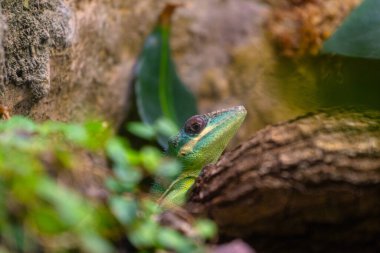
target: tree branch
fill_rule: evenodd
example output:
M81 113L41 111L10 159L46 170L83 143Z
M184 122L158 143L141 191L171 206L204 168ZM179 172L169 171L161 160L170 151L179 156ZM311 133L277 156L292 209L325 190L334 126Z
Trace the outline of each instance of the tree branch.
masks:
M216 165L208 165L203 171L190 194L187 209L195 215L206 215L215 221L219 226L221 234L234 237L242 237L253 243L255 248L278 252L285 244L286 248L300 251L317 249L343 249L348 245L359 247L365 251L364 244L373 250L379 246L376 241L380 234L380 112L331 111L312 114L287 122L266 128L258 132L255 136L222 157ZM302 243L293 243L296 238L302 238Z

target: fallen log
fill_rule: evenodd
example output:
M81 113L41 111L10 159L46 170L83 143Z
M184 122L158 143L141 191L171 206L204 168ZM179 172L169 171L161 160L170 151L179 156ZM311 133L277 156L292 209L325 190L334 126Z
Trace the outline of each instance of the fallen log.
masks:
M243 238L259 252L311 252L344 250L348 252L375 252L380 250L380 245L377 239L380 238L380 112L339 111L335 110L311 114L283 123L265 128L250 139L231 151L224 154L217 164L206 166L189 195L189 199L186 209L196 216L207 216L218 224L221 236Z

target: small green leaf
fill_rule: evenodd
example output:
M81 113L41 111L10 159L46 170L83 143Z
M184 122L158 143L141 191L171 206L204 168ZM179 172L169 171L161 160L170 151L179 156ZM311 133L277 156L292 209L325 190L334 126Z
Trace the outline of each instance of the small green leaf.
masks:
M134 245L138 247L151 247L156 245L156 242L157 236L160 232L160 228L157 222L156 222L151 219L138 223L136 226L130 233L129 238Z
M137 136L144 139L151 140L156 136L156 132L154 128L150 125L138 122L130 122L132 123L128 123L127 127L128 131Z
M380 1L376 0L366 0L350 14L338 30L324 43L323 52L355 57L376 59L380 59L380 27L379 29L380 21Z
M137 209L138 207L136 202L132 199L127 198L123 197L112 197L110 201L110 203L112 211L117 218L121 223L125 225L129 225L133 222L137 215Z
M142 201L142 208L146 214L147 216L152 215L157 215L161 210L160 206L155 202L147 199Z
M156 175L160 177L169 178L177 177L182 170L182 164L176 159L169 159L164 162L160 164L160 165L156 170Z
M68 125L68 126L64 128L64 133L65 135L69 140L79 144L85 143L88 137L86 129L82 126L81 125L71 124L73 125Z
M62 222L60 218L57 214L54 209L48 208L40 208L39 207L38 212L34 212L29 215L31 221L35 227L36 228L40 231L47 234L61 233L68 229Z
M117 166L113 168L116 178L119 180L123 187L125 191L132 192L138 184L142 178L141 172L137 169L133 167L131 167L128 169L124 167L117 167Z
M88 121L90 122L86 122L84 126L87 133L86 137L88 138L85 141L84 146L90 149L99 149L103 147L111 135L111 130L107 122L100 122Z
M217 229L216 225L212 221L204 219L201 219L197 220L195 225L195 229L201 237L205 239L209 239L213 238L216 234L217 233Z
M0 123L0 131L9 130L15 131L16 130L22 130L30 132L34 132L37 128L37 125L31 120L27 118L20 116L13 116L11 119Z
M174 252L184 252L182 253L190 252L194 252L194 245L188 240L183 236L176 231L166 228L162 228L159 233L158 236L158 242L165 248L172 249L176 251Z
M122 139L118 138L112 138L107 142L106 147L106 149L108 156L112 159L116 166L121 167L125 167L129 166L129 164L127 158L126 146Z
M105 184L108 190L109 190L115 193L120 193L124 192L125 188L122 184L122 183L117 180L113 178L110 177L106 179Z
M178 126L172 121L167 118L160 118L156 121L155 126L155 128L158 133L164 136L170 137L176 135L178 131Z
M140 181L142 177L140 170L133 166L133 163L139 161L139 157L136 157L135 151L129 149L124 141L120 138L114 137L107 142L106 148L108 156L112 159L113 163L113 170L115 175L115 179L120 182L112 181L108 182L108 186L113 190L118 192L122 189L129 192L134 191L135 188ZM122 185L122 188L119 187Z
M81 196L80 196L69 190L56 184L52 181L46 178L40 180L37 191L40 196L47 201L51 203L54 207L57 213L62 221L67 226L78 226L79 223L90 217L89 213L92 209Z
M185 122L187 118L197 113L196 101L194 97L181 81L176 71L176 68L171 56L169 39L170 29L170 19L176 5L168 5L160 15L159 22L145 41L143 49L138 59L135 69L135 77L137 104L140 115L144 122L153 126L157 120L164 117L174 122L178 129ZM159 135L159 143L166 148L168 137Z
M81 235L81 239L86 250L86 252L99 253L108 253L115 252L115 251L110 243L92 231L87 231L86 233Z
M160 164L160 163L162 156L161 152L156 148L152 147L144 147L141 151L141 160L144 166L149 172L154 173L156 169Z

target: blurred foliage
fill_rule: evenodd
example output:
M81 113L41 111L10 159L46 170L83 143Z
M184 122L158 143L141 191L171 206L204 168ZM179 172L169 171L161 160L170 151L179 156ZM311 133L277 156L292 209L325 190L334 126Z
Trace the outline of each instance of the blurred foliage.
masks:
M380 60L376 60L336 56L321 55L316 57L300 59L296 61L285 59L281 59L277 69L277 73L281 78L280 93L282 97L282 101L288 108L301 108L307 111L317 110L318 108L339 107L361 107L380 110L380 101L379 97L380 91L380 77L379 72L380 64Z
M107 214L106 207L100 203L88 200L84 196L62 184L57 182L50 174L54 170L58 172L75 168L79 157L73 150L77 147L95 151L105 145L110 133L99 123L91 123L80 125L49 122L39 125L25 118L15 117L8 121L2 121L0 125L0 232L4 252L37 252L41 247L50 252L65 251L73 248L88 252L111 252L112 247L104 237L105 227L111 217Z
M197 108L195 98L183 83L177 73L174 62L171 56L170 41L170 22L171 16L177 6L168 4L162 12L155 27L146 39L141 53L137 61L134 74L134 80L136 87L137 106L141 117L146 124L155 124L157 120L164 118L171 120L178 130L189 117L197 113ZM160 144L164 147L166 147L168 139L165 135L160 134L158 139Z
M138 151L129 147L128 142L113 135L105 123L91 122L80 124L68 124L50 121L40 124L21 117L14 117L8 121L0 121L0 228L1 252L118 252L116 245L126 237L136 252L155 252L159 250L170 249L176 252L202 252L204 240L213 236L215 230L211 222L200 221L193 227L197 234L196 238L187 238L174 230L160 226L156 220L162 210L149 196L148 192L142 190L142 181L144 177L165 176L165 167L176 167L175 161L163 156L160 150L152 147L145 147ZM74 170L81 170L81 155L84 151L99 155L107 153L113 164L113 173L105 180L105 185L108 189L108 197L106 202L90 198L83 193L65 184L62 176ZM136 130L145 126L135 126Z
M335 57L320 58L321 61L315 62L315 68L317 72L317 83L319 88L317 95L324 107L339 106L349 107L356 106L380 110L380 76L379 72L380 64L380 60L375 60L360 58L355 58L335 56ZM318 62L321 63L317 66Z
M379 27L380 19L379 13L380 7L380 2L376 0L364 0L346 19L333 35L324 43L323 52L338 55L333 57L329 56L325 56L314 66L317 71L318 96L323 106L362 106L376 109L380 109L380 76L378 71L380 66L380 43L379 45L380 33Z
M380 7L380 1L376 0L364 0L362 4L351 13L341 26L324 44L324 51L330 53L354 57L376 59L380 59L380 46L379 42L380 38L380 31L379 27L380 21L380 17L379 13Z
M147 140L151 140L155 139L157 135L161 135L167 137L165 138L175 135L178 131L178 127L170 120L166 118L160 118L153 124L145 124L141 122L132 122L128 123L127 127L128 131L135 135L139 137Z
M330 38L324 43L322 53L324 53L317 56L295 59L280 59L277 70L281 80L280 92L284 99L283 100L289 108L304 108L308 111L329 107L360 107L380 110L380 77L379 73L380 63L380 43L379 45L380 33L379 27L380 19L379 13L380 7L380 2L376 0L364 0L360 5L349 14L342 24Z

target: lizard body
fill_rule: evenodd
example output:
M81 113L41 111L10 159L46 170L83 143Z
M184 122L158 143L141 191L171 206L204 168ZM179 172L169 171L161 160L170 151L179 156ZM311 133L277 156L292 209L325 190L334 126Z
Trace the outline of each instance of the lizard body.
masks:
M216 162L244 120L246 115L246 109L242 106L236 106L230 108L216 111L201 115L196 115L188 119L183 127L177 135L169 139L167 155L176 157L181 163L183 167L182 172L171 184L160 198L159 202L180 205L185 201L187 191L190 189L204 166L210 163Z

